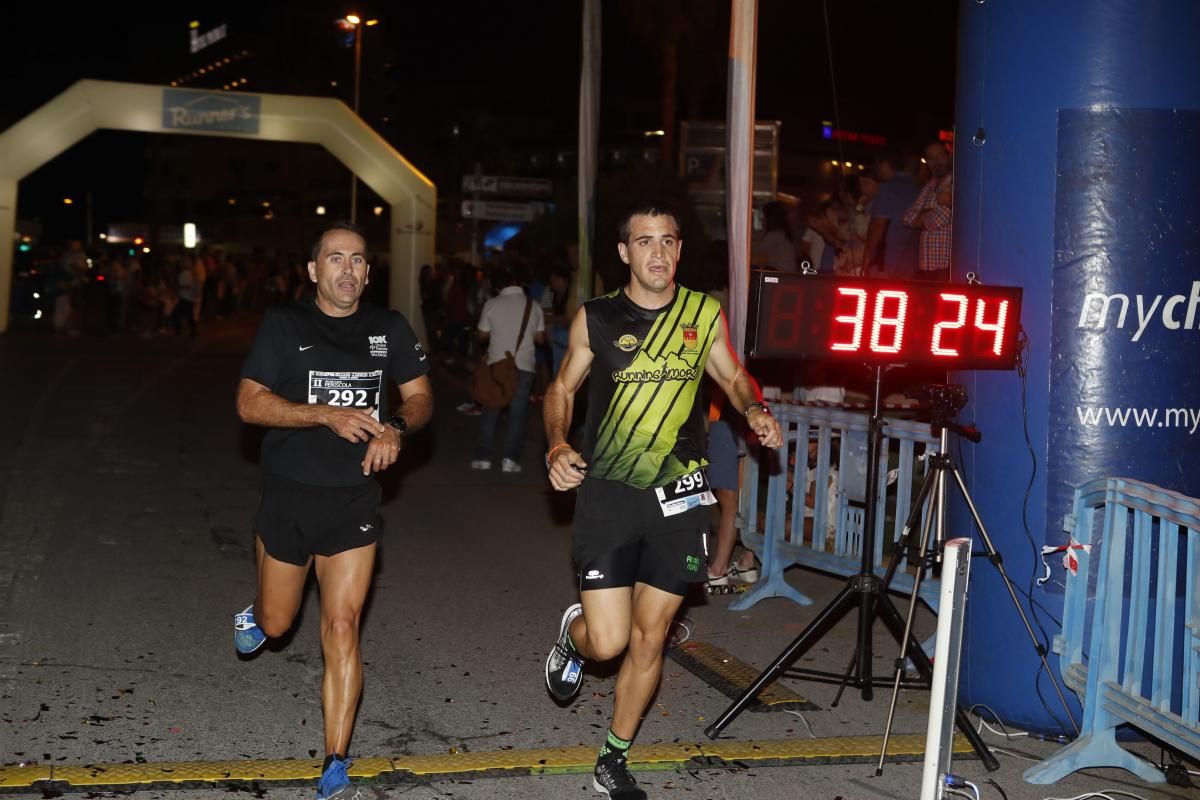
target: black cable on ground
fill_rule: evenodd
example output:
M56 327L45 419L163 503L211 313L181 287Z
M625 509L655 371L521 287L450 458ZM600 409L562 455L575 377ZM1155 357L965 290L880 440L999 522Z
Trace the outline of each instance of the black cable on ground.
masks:
M1022 504L1022 527L1031 549L1032 561L1028 586L1022 591L1030 604L1030 616L1042 637L1039 644L1045 652L1050 653L1050 637L1037 614L1039 610L1062 628L1062 623L1033 597L1041 554L1033 537L1029 522L1029 502L1038 471L1038 461L1029 430L1027 393L1028 385L1028 355L1030 344L1027 332L1022 327L1018 333L1017 348L1017 368L1021 389L1021 405L1024 439L1030 456L1032 467L1029 479L1025 489ZM1036 671L1034 685L1035 693L1044 709L1066 735L1070 737L1070 731L1050 708L1042 694L1040 684L1042 673L1045 669L1044 662L1040 662Z

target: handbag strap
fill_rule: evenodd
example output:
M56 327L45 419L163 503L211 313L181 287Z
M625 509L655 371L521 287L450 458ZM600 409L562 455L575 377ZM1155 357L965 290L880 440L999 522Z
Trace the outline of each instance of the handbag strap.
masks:
M514 351L519 350L530 316L532 305L531 299L527 297L524 313L521 326Z

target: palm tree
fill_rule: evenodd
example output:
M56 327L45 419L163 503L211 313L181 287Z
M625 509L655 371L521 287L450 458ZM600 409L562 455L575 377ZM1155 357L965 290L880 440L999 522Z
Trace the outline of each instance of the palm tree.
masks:
M717 11L722 0L622 0L619 7L621 15L640 38L655 46L658 51L661 76L661 130L665 133L661 138L661 158L664 166L671 168L673 164L678 113L677 108L680 51L709 44L710 35L714 29Z

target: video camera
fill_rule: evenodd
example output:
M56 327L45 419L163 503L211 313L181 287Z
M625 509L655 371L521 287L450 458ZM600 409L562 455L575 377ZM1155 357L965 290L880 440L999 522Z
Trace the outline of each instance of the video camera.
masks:
M949 419L954 417L965 405L967 401L967 394L965 389L962 385L954 384L949 385L935 384L929 384L920 387L911 394L929 408L933 417L939 419Z

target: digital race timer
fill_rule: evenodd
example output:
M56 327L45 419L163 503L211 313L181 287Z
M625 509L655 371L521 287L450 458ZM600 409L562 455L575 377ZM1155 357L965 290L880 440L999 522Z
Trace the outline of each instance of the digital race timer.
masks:
M750 352L752 356L815 359L838 359L875 363L938 364L950 369L1013 369L1015 362L1022 292L1021 288L935 282L914 282L756 271L753 279L757 294L756 313L752 316Z

